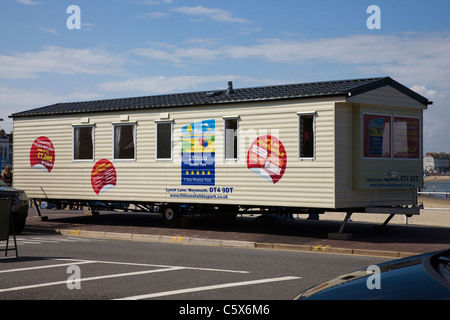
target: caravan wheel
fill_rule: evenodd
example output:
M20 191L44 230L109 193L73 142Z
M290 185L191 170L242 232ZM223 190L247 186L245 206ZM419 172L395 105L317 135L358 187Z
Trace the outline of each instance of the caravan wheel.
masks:
M181 214L177 206L172 205L168 205L163 207L163 211L162 212L164 221L169 225L172 226L178 224L181 219Z

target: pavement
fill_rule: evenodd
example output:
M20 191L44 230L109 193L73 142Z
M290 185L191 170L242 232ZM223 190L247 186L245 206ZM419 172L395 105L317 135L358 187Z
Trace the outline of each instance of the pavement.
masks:
M450 248L450 200L422 197L418 200L424 204L421 214L407 219L403 216L395 216L389 223L387 228L379 228L388 215L370 214L353 214L351 220L343 230L346 235L350 234L352 238L330 239L329 234L338 232L345 213L326 213L320 216L320 220L309 220L306 215L294 215L294 220L272 216L242 215L231 223L220 223L207 218L186 217L178 227L166 227L158 214L101 212L99 216L92 216L87 211L69 210L55 210L41 209L41 214L46 220L38 216L34 208L30 208L26 226L24 232L47 232L65 235L95 238L116 239L218 246L304 251L312 251L342 254L351 254L397 258Z

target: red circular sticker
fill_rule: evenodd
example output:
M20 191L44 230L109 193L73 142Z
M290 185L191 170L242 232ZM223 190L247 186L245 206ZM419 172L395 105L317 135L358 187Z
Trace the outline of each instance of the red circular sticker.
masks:
M31 147L30 154L30 163L31 167L42 171L50 173L54 165L55 161L55 152L54 147L51 141L46 136L41 136L34 141Z
M264 135L257 138L250 146L248 150L247 161L247 165L248 169L261 177L274 184L278 182L282 177L286 169L287 159L285 148L279 139L270 135Z
M91 177L91 183L95 193L98 195L103 193L111 189L116 186L117 177L115 169L113 165L110 161L106 159L102 159L97 162L94 166L92 170Z

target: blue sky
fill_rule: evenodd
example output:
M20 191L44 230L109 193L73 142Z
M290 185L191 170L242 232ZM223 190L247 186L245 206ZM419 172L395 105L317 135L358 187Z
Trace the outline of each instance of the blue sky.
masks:
M424 152L450 152L448 123L450 116L450 0L413 1L397 0L343 0L339 1L263 0L220 1L178 0L1 0L0 8L0 117L4 119L0 126L8 132L12 130L12 119L8 118L11 113L60 102L127 97L225 88L228 80L232 80L235 87L248 87L277 84L389 76L432 100L435 104L425 111L424 126ZM371 15L366 12L369 5L377 5L381 10L381 29L369 29L365 23ZM67 21L73 14L66 11L71 4L80 7L81 29L68 29Z

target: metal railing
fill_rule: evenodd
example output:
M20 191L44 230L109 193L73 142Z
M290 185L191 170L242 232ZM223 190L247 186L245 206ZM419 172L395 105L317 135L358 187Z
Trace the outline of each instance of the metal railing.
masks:
M445 199L448 199L450 195L450 192L443 192L427 191L418 191L417 194L430 195L445 195Z

